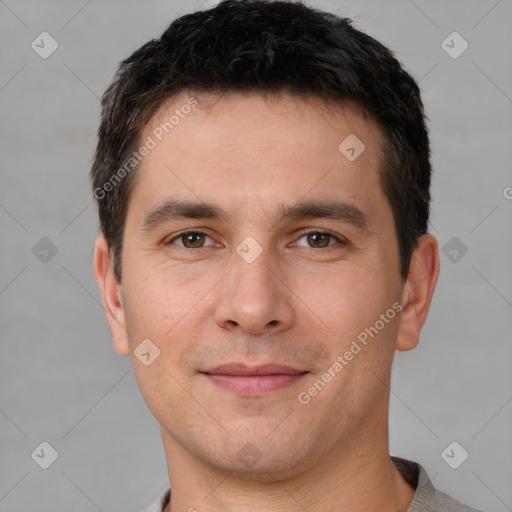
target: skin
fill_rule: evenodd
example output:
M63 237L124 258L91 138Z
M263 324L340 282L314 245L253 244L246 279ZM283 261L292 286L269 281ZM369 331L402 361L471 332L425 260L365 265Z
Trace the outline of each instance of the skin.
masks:
M391 463L388 446L388 412L390 372L394 351L415 348L428 311L438 275L438 244L432 235L421 236L412 259L409 276L405 282L400 278L398 247L391 208L379 185L381 133L355 104L328 105L312 98L306 101L283 94L266 98L258 94L229 93L221 97L198 95L199 104L142 160L128 206L123 249L121 284L113 275L107 241L100 235L95 244L94 269L101 291L116 350L122 355L132 355L136 378L146 403L160 425L173 490L169 510L228 511L337 511L341 510L388 511L406 510L415 493ZM310 372L300 381L262 397L243 397L214 384L199 371L232 361L250 364L277 362ZM280 208L302 200L343 201L359 208L369 219L365 228L346 220L319 218L278 220ZM396 302L404 307L306 406L298 401L298 394L309 389L350 346L360 332L374 324ZM185 218L167 219L151 229L142 229L148 212L172 197L221 205L230 218L222 220ZM189 97L183 93L159 109L141 135L142 141ZM365 151L352 163L337 148L350 133L365 143ZM133 353L137 346L148 337L161 352L152 364L145 367ZM249 264L235 250L245 238L254 237L263 252ZM250 442L262 457L249 468L236 454ZM190 228L208 235L192 239L201 248L183 248L187 241L177 235ZM333 237L303 235L303 230L332 233Z

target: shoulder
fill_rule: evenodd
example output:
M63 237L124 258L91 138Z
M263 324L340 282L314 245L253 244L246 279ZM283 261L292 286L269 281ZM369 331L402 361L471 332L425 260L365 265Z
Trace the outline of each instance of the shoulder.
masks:
M435 496L433 506L433 511L438 512L483 512L471 507L463 504L441 491L435 490Z
M413 500L407 512L483 512L469 506L465 505L443 492L436 489L432 483L423 467L419 463L396 457L392 457L393 462L403 477L412 487L416 489Z

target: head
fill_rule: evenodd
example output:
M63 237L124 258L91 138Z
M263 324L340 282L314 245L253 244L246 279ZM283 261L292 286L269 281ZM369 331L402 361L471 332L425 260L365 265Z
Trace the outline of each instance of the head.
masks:
M350 21L291 2L226 0L213 9L182 16L156 40L149 41L123 62L103 98L99 140L91 174L102 232L97 242L94 265L118 353L132 356L141 391L169 443L212 465L236 471L279 471L305 466L353 435L370 438L377 427L385 434L389 375L394 349L408 350L417 344L437 278L438 261L436 239L427 234L431 173L428 135L418 86L385 46L353 27ZM284 388L245 397L212 381L210 369L231 361L252 365L275 362L303 372ZM249 445L263 454L257 466L246 466L238 453ZM137 348L150 354L144 364L137 356ZM320 451L316 439L328 439Z

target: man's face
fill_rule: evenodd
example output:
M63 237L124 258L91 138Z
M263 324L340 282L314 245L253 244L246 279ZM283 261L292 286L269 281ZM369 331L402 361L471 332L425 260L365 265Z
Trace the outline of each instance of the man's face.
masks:
M158 111L139 140L144 143L150 135L157 145L141 161L125 224L120 295L126 330L114 327L117 350L132 354L143 340L152 340L141 360L160 355L148 366L133 356L136 376L144 399L161 426L165 445L173 450L183 450L215 468L263 474L308 466L385 430L388 392L387 385L400 318L397 311L404 289L399 272L399 254L392 213L379 183L381 136L379 130L352 105L326 107L318 101L306 102L287 96L265 100L262 96L230 93L203 109L201 101L159 140L154 133L181 105L189 103L184 95ZM251 368L266 364L278 364L293 368L301 374L274 377L232 376L216 366L236 363ZM224 214L220 219L203 209L196 217L176 216L175 202L206 203ZM365 146L359 157L362 146L354 146L354 134ZM289 209L310 202L314 207Z

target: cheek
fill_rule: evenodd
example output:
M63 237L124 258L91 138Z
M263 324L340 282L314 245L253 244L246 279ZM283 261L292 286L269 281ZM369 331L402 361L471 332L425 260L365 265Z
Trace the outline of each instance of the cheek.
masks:
M125 304L126 320L130 327L131 338L140 338L141 336L150 338L161 339L172 333L173 329L178 327L182 320L190 315L198 305L201 299L212 286L210 277L206 278L191 275L186 271L182 272L178 269L162 267L149 264L140 268L128 275L124 284L126 299Z
M325 371L334 370L336 377L332 386L324 396L327 407L329 398L333 394L337 397L336 401L340 407L346 407L347 402L358 408L358 402L371 406L365 401L378 395L384 390L383 383L387 381L387 376L393 358L399 315L392 305L399 306L392 294L393 287L386 275L380 272L372 273L369 269L353 265L349 267L327 272L325 276L318 272L306 279L302 276L297 278L295 284L298 296L306 298L305 302L307 307L303 309L305 315L325 336L319 336L317 332L311 331L312 335L316 335L316 342L324 345L329 353L329 363L311 380L322 379ZM303 320L303 328L311 330L310 326ZM339 363L338 367L339 373L332 366L335 362Z
M330 336L341 341L346 341L351 339L367 327L374 324L380 314L385 312L392 304L389 291L391 289L387 280L383 277L383 273L377 272L371 267L366 267L349 262L343 265L310 267L306 271L299 269L289 281L289 285L298 299L297 304L299 308L306 306L306 316L316 318L316 324L324 324L330 332Z
M211 315L212 296L208 294L218 279L213 272L202 277L187 275L191 272L180 272L173 269L155 269L151 271L147 267L144 271L137 274L137 278L125 281L125 304L126 324L128 328L128 340L133 354L135 370L143 393L150 396L160 387L168 386L173 387L176 383L172 377L184 382L196 371L190 355L194 353L201 341L199 334L203 325ZM148 339L156 346L155 350L158 356L148 369L136 359L141 342ZM174 390L179 395L179 387Z
M307 298L306 303L311 312L307 313L307 317L318 327L327 326L326 335L322 337L317 336L316 341L325 345L329 352L329 363L311 378L308 385L313 386L320 380L319 386L322 390L323 382L329 382L315 401L318 407L333 408L340 414L353 414L358 417L371 410L380 397L387 392L386 384L393 356L399 316L397 309L399 305L393 296L391 282L381 273L372 274L366 269L353 267L330 273L326 278L316 274L316 279L297 279L296 286L300 291L296 294Z
M159 423L163 425L168 424L171 418L174 425L184 424L184 422L191 422L190 414L183 414L183 410L190 402L191 396L187 389L189 389L189 382L176 372L173 368L168 366L165 355L163 353L149 366L145 366L137 360L133 361L136 379L142 396L147 406Z

